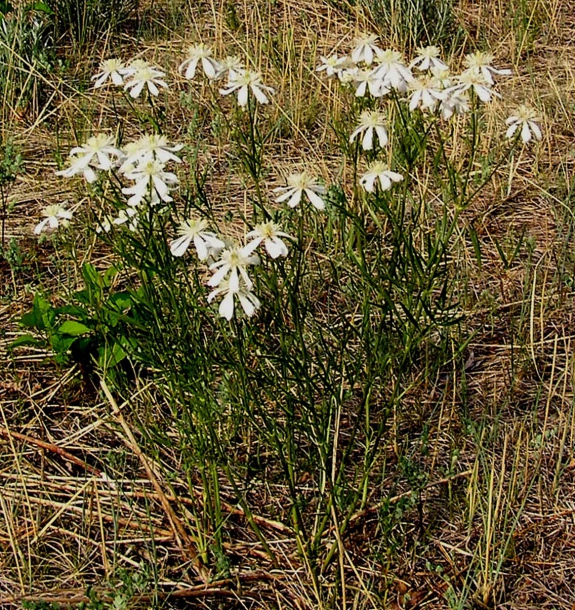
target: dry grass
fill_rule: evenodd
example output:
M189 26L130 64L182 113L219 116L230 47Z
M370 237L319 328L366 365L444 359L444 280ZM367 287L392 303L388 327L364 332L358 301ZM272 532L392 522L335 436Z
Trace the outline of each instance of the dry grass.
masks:
M574 185L573 108L575 19L566 1L545 0L470 3L462 0L457 15L470 33L469 45L487 39L501 65L513 65L516 76L505 85L506 98L528 100L545 114L545 140L535 153L524 149L494 180L488 192L463 217L477 230L482 264L462 232L455 255L467 279L461 300L469 331L476 333L467 348L466 370L444 371L435 379L416 378L404 401L407 408L393 417L385 461L369 490L367 508L353 517L343 541L331 526L323 546L338 549L322 583L325 608L505 608L511 610L572 608L575 602L575 416L573 386L575 327L573 320L573 212L565 184ZM246 498L253 514L237 505L224 477L220 482L227 531L225 546L228 564L209 571L204 558L212 541L196 536L206 495L199 479L191 488L182 478L177 449L163 446L157 455L146 454L145 420L164 411L154 385L136 378L133 392L120 400L85 384L78 369L57 370L40 350L26 349L10 355L6 348L19 333L17 322L40 283L58 288L76 283L49 244L40 246L30 237L41 205L73 197L66 184L53 181L55 134L47 125L60 122L59 147L74 143L73 124L108 125L112 112L107 98L95 105L63 80L49 81L48 103L33 116L7 118L1 129L21 146L27 169L10 190L11 211L6 222L6 240L17 239L24 260L17 270L1 259L0 361L0 607L21 607L23 600L54 602L66 607L89 601L88 587L110 608L118 597L128 607L317 608L319 595L289 524L286 490L273 484L274 465L269 465L270 483L253 485ZM342 112L339 93L312 73L317 57L339 46L347 50L354 35L374 25L361 9L314 0L233 4L239 28L234 29L228 2L190 3L183 13L187 26L176 35L157 26L160 38L141 46L125 34L121 43L147 57L173 65L185 41L208 40L221 52L245 50L278 87L270 121L284 120L286 136L276 139L268 173L272 182L306 158L325 178L341 175L326 117ZM215 175L212 197L220 209L243 200L246 185L239 179L227 180L230 162L223 143L202 147L201 160ZM510 7L528 5L531 22L523 30L510 28ZM196 137L186 132L185 111L170 118L173 140ZM499 251L512 253L521 235L527 244L506 264ZM293 84L304 81L318 84L315 98ZM144 565L151 566L140 591L133 581ZM503 119L497 106L489 129L494 137ZM410 456L412 475L403 470L405 456ZM249 521L256 523L266 543L255 535Z

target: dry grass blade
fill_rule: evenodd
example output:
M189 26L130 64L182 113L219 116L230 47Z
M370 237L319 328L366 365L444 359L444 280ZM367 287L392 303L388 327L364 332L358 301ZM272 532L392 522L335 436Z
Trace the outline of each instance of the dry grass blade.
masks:
M200 557L197 552L195 543L184 527L174 511L147 459L139 447L133 434L110 391L104 379L100 379L100 384L110 404L113 413L123 429L126 436L126 443L131 451L137 456L154 488L172 528L175 537L185 558L191 560L193 568L197 573L205 582L209 582L209 573L204 566Z

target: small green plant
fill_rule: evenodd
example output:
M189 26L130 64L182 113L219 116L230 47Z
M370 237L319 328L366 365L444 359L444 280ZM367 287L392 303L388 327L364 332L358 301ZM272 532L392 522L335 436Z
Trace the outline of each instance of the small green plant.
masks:
M130 316L133 306L133 295L126 291L114 291L111 287L119 269L113 267L104 272L99 272L92 264L86 263L81 270L86 288L74 293L70 298L68 303L61 306L54 306L49 298L39 292L35 294L32 309L21 318L21 327L35 332L21 336L12 343L11 348L27 345L33 345L51 349L56 362L61 365L66 365L74 362L80 364L85 372L90 372L96 364L101 370L112 370L124 360L133 342L130 336L130 329L140 324Z

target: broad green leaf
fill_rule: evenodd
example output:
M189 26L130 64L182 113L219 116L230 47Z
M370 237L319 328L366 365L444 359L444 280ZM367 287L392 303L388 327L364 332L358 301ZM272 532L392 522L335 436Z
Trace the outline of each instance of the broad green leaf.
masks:
M76 321L68 320L63 323L58 327L57 332L61 334L76 336L82 335L88 333L91 329L87 326L81 323Z
M49 15L54 15L54 11L51 9L49 5L44 2L40 1L39 2L35 2L30 5L29 7L31 10L35 10L41 12L43 12Z

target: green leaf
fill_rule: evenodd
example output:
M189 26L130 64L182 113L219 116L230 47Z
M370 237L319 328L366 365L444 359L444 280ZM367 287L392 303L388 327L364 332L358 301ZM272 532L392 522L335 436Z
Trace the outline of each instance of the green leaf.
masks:
M38 330L47 330L52 328L55 320L55 311L50 302L39 293L36 293L34 297L33 307L29 312L23 315L20 321L21 325L27 328L34 328Z
M123 312L132 306L132 298L128 292L119 292L112 295L109 300L111 304L115 305L118 309Z
M44 342L38 339L30 334L22 335L13 341L7 348L12 349L21 346L27 346L32 345L36 346L38 345L42 345Z
M76 305L72 304L68 304L58 308L56 313L59 315L65 315L84 319L89 318L90 315L86 308Z
M61 334L64 334L73 336L77 336L89 333L91 329L87 326L81 323L76 321L70 320L66 321L58 327L57 332Z
M113 280L119 272L119 268L115 266L111 266L110 268L105 271L103 278L105 287L109 287L111 284Z
M28 9L34 10L45 13L48 15L53 15L55 14L53 10L44 2L39 1L41 2L36 2L31 4Z
M69 356L68 352L73 344L78 339L74 336L66 336L55 334L50 337L50 341L52 348L56 354L56 358L57 362L61 363L68 360Z
M101 368L110 368L115 366L126 358L127 354L119 343L114 343L111 348L105 347L100 347L98 350L98 363Z

